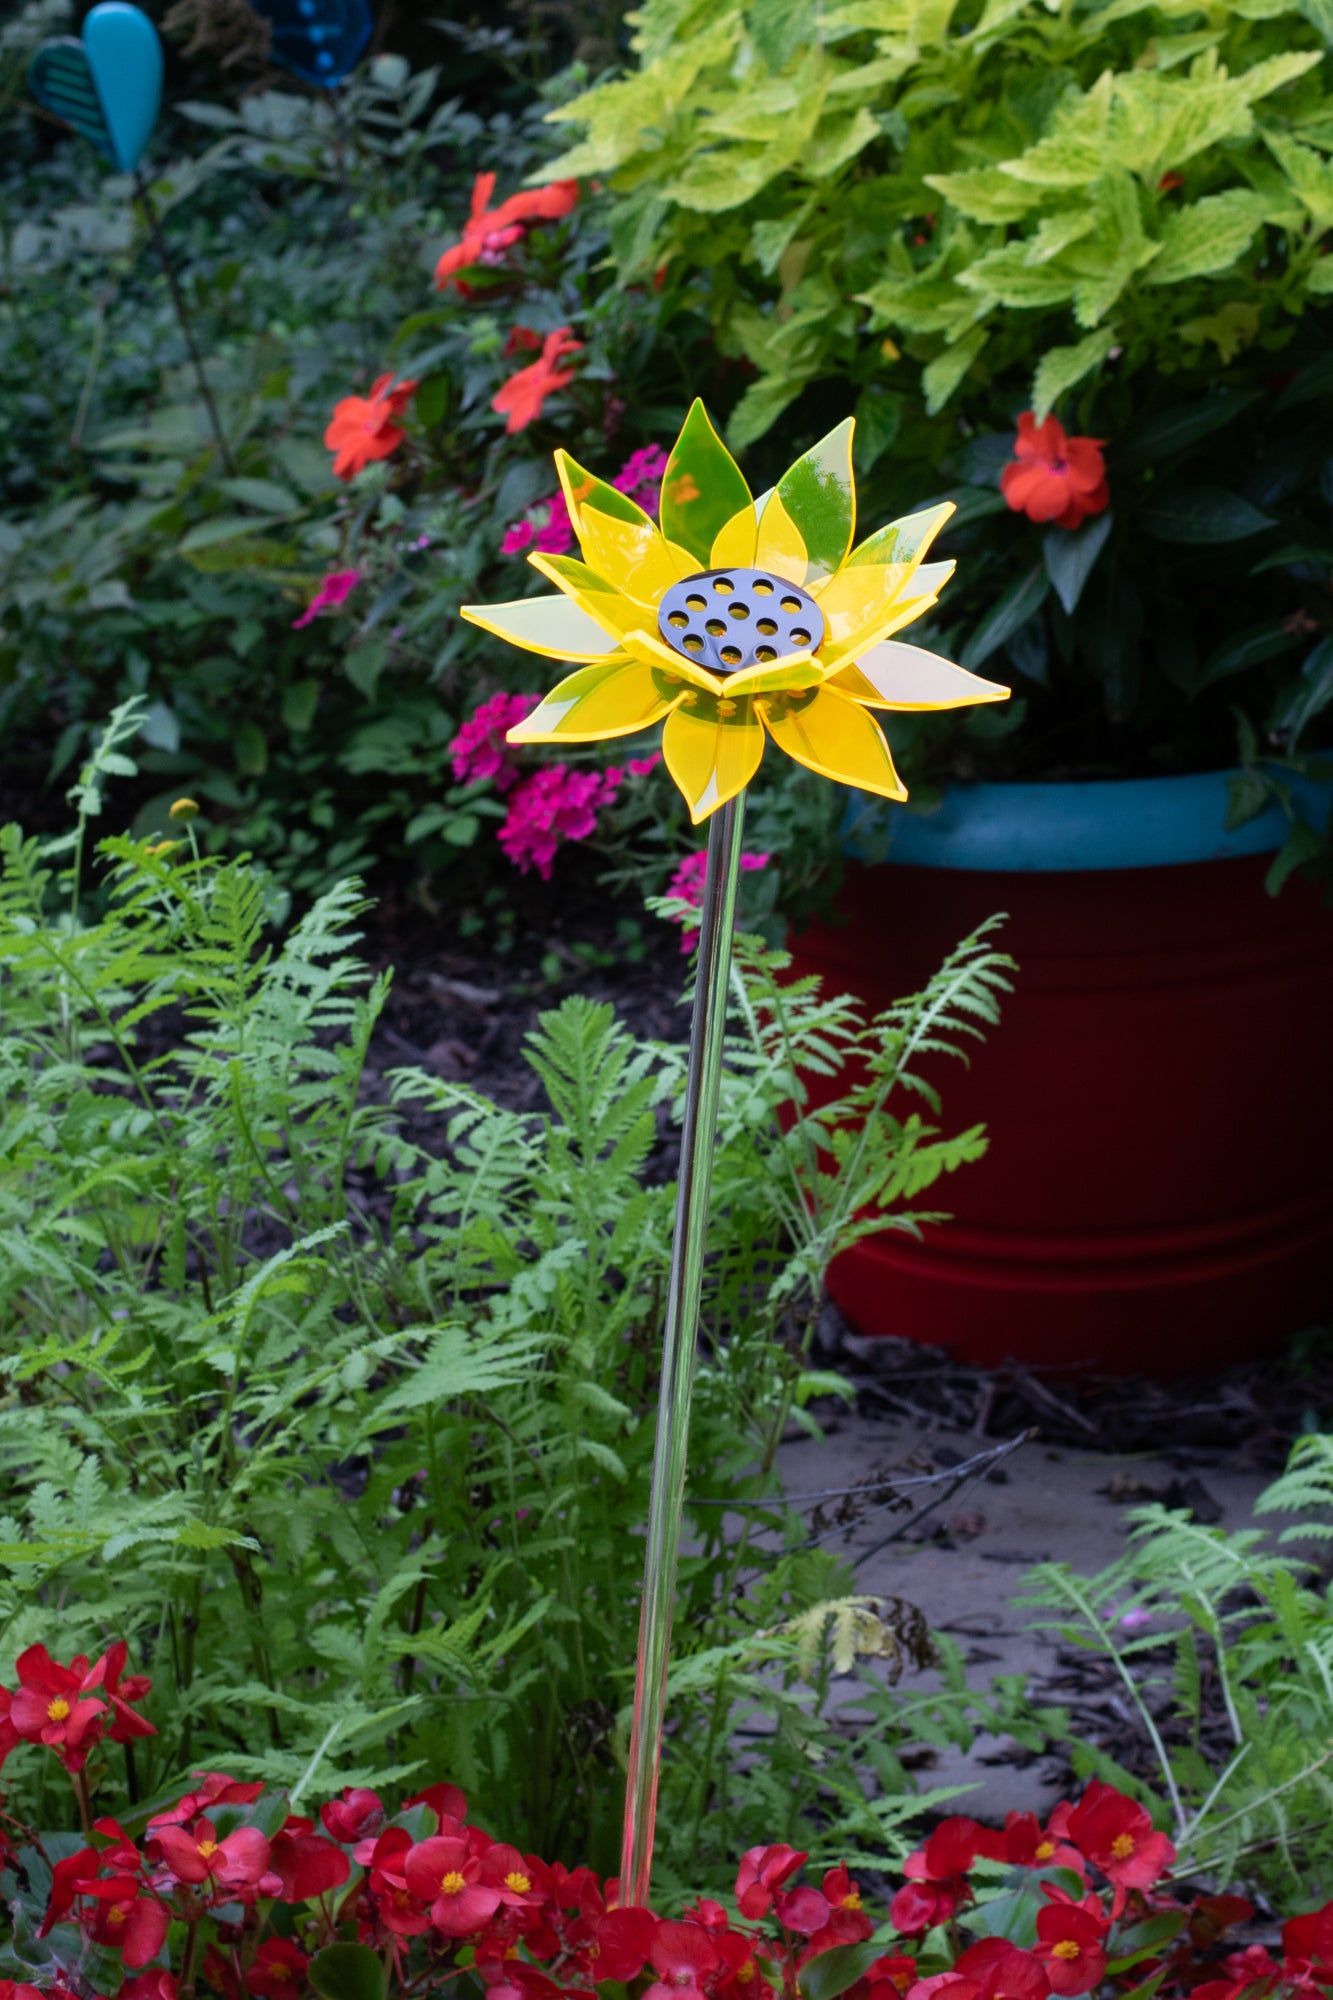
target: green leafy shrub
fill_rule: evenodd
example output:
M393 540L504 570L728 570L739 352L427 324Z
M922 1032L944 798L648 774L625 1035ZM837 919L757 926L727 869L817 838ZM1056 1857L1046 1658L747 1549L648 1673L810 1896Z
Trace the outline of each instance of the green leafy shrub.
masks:
M399 1786L441 1770L487 1797L526 1846L559 1831L568 1851L613 1868L674 1188L646 1170L660 1127L681 1098L683 1050L632 1040L607 1008L576 997L543 1018L526 1051L548 1108L525 1116L420 1070L398 1070L368 1096L365 1063L385 989L355 957L356 886L343 882L278 933L272 879L254 865L119 836L102 841L100 907L84 915L78 890L89 830L140 716L121 711L77 789L75 831L48 844L0 832L0 1478L0 1614L6 1658L38 1639L66 1655L114 1632L153 1675L152 1737L107 1782L144 1797L200 1765L307 1787L330 1758L345 1782ZM682 1564L663 1819L664 1865L692 1882L731 1853L753 1809L789 1833L834 1799L850 1832L876 1847L909 1811L898 1750L905 1738L966 1740L981 1719L1005 1728L1015 1689L992 1706L968 1695L957 1650L941 1639L944 1693L906 1697L867 1681L855 1728L829 1713L830 1679L863 1652L924 1656L906 1610L855 1598L851 1576L781 1504L773 1456L786 1427L841 1383L807 1364L823 1265L865 1230L908 1226L920 1196L985 1145L979 1130L941 1137L922 1066L993 1023L1008 964L980 935L962 944L926 991L873 1022L807 983L783 985L784 958L746 940L738 969L692 1452L692 1547ZM40 1824L52 1823L42 1770L14 1758L5 1785ZM801 1070L843 1077L836 1104L801 1110ZM727 1538L721 1503L746 1503L747 1532ZM737 1721L771 1739L757 1758ZM870 1114L859 1142L834 1126Z
M1295 1897L1328 1884L1331 1855L1329 1828L1333 1786L1333 1595L1320 1554L1333 1534L1333 1438L1312 1433L1297 1440L1286 1472L1255 1502L1256 1517L1290 1516L1276 1536L1266 1525L1227 1532L1156 1504L1135 1510L1129 1548L1120 1560L1093 1577L1079 1577L1066 1564L1045 1564L1031 1573L1029 1602L1047 1615L1037 1622L1072 1645L1103 1657L1118 1676L1142 1737L1138 1776L1086 1741L1071 1746L1075 1771L1111 1780L1152 1805L1180 1849L1180 1872L1201 1872L1222 1883L1258 1882L1286 1908Z

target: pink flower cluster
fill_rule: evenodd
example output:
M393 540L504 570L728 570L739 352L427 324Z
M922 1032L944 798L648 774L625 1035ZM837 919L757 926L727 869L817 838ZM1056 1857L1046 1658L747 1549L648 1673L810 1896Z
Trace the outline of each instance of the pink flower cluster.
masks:
M464 785L488 779L501 794L509 792L520 779L514 752L506 741L506 732L530 713L539 700L537 696L500 692L478 707L455 735L449 751L456 781Z
M565 554L574 546L574 534L563 492L539 502L523 520L510 526L502 542L502 553L513 556L528 550L546 554ZM660 446L653 444L634 452L611 483L649 513L655 515L659 505L661 481L668 458Z
M322 613L340 608L361 579L361 572L354 568L327 573L304 612L292 621L293 629L300 629L309 625Z
M524 874L534 866L543 880L550 880L554 857L561 843L586 839L595 831L598 808L614 799L625 776L621 768L611 765L601 772L577 771L559 763L539 770L523 779L511 795L507 816L498 833L498 840L510 861Z
M669 883L667 893L697 909L701 903L707 863L706 849L686 857L679 865ZM741 857L740 867L743 871L752 872L764 869L771 858L768 853L744 852ZM694 949L696 938L695 930L683 929L680 948L683 953L688 953Z

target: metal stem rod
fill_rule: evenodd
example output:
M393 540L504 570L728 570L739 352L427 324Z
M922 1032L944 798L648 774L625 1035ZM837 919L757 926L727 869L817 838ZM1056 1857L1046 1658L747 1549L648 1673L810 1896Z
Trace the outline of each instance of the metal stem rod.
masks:
M705 883L701 902L696 985L682 1131L681 1159L663 1346L656 1438L647 1526L644 1576L625 1805L620 1882L622 1905L648 1906L670 1642L682 1514L690 1412L719 1101L735 907L744 817L744 793L716 811L710 820Z

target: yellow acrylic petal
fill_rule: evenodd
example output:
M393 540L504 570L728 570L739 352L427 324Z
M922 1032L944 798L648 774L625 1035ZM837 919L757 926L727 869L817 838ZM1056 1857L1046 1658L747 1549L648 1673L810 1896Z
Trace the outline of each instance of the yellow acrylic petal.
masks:
M712 545L709 561L710 568L751 567L756 561L757 525L754 505L749 505L735 514L718 533Z
M769 496L758 521L755 558L755 566L804 587L809 567L808 555L804 541L786 509L778 492L774 490Z
M922 616L936 604L939 591L953 574L955 565L951 563L923 565L916 571L908 591L894 598L874 621L849 637L841 640L825 640L820 650L820 658L830 675L849 659L856 657Z
M833 690L827 683L809 694L765 699L758 704L765 725L777 745L793 759L824 776L896 801L908 796L895 769L886 739L866 710Z
M555 454L555 464L570 517L577 534L582 508L591 506L613 518L635 526L650 524L650 517L630 496L601 480L574 461L565 451L558 449Z
M723 684L726 695L733 698L743 694L747 696L784 691L800 691L817 685L824 679L824 668L809 652L789 656L772 663L762 663L731 673Z
M564 595L528 598L504 604L461 607L460 616L479 627L531 652L562 660L603 658L614 651L617 643L587 612Z
M689 806L692 822L696 825L745 788L759 767L763 751L764 734L752 702L744 699L734 702L698 695L675 708L667 718L662 741L663 755L670 773Z
M641 606L655 610L668 588L699 571L695 558L666 540L650 521L640 526L613 518L586 506L579 515L578 532L585 561L602 577Z
M874 633L910 578L911 570L905 565L869 565L845 568L812 590L826 623L824 646L834 648L840 656L855 648L862 634Z
M868 564L907 564L910 573L923 559L930 545L956 509L954 502L945 501L888 524L874 533L853 550L848 560L849 566Z
M637 660L620 655L608 662L586 666L557 684L532 714L506 732L508 742L596 741L637 732L658 720L688 694L684 686L663 687L661 673Z
M716 676L665 645L658 636L639 627L625 635L624 650L645 663L659 668L668 676L673 676L692 686L716 695L723 693L726 683L722 677Z
M981 678L938 655L899 640L878 644L842 670L827 685L866 705L906 711L939 710L1009 699L1010 688Z
M642 609L615 589L587 565L572 557L532 553L529 562L616 639L642 622Z

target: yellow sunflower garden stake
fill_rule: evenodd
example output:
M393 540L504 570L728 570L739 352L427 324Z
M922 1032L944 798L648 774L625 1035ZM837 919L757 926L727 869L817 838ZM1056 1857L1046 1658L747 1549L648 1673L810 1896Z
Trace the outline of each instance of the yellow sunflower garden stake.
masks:
M850 419L805 454L757 501L696 400L671 453L663 479L659 526L626 495L557 452L555 461L583 557L529 556L559 593L463 610L462 616L524 649L576 666L509 735L510 742L579 743L635 734L663 720L663 757L696 822L710 822L646 1551L621 1865L621 1902L647 1906L695 1351L746 786L759 767L767 742L816 773L895 801L907 796L872 710L935 710L1003 699L1009 691L893 636L932 607L955 565L923 560L953 508L944 502L889 524L856 545Z

